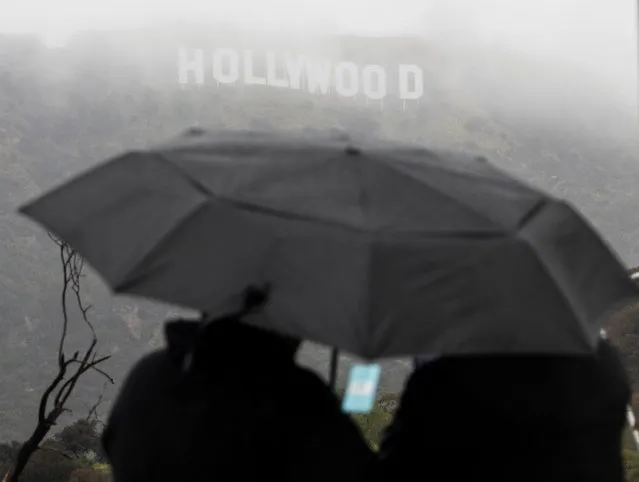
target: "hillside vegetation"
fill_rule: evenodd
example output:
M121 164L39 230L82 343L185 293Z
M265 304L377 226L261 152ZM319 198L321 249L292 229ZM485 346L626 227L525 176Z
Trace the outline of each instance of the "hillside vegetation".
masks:
M30 462L22 478L23 482L111 482L111 475L100 446L98 425L93 421L80 419L64 428L60 435L53 437L43 444L44 449L37 453ZM391 421L397 400L395 396L383 395L379 400L371 413L358 415L354 417L363 435L374 450L378 449L385 428ZM624 454L627 482L639 482L639 455L636 451L628 435L625 442ZM0 477L7 473L18 448L16 443L4 443L0 442ZM461 438L468 434L460 434Z

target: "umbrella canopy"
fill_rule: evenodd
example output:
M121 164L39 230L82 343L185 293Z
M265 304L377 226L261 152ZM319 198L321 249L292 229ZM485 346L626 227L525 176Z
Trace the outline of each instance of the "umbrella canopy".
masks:
M595 348L602 316L615 305L637 295L637 290L610 249L573 208L510 177L482 159L457 153L371 141L355 146L346 139L302 139L285 134L231 131L210 133L191 131L170 142L148 150L127 153L85 173L20 209L76 249L116 292L133 294L213 313L236 309L246 286L270 286L270 298L255 324L339 348L368 359L419 354L535 353L590 353Z

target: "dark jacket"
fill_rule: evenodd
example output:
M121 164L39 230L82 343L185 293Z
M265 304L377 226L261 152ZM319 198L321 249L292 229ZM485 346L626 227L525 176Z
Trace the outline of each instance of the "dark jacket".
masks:
M629 382L619 357L611 346L602 341L595 357L494 356L490 357L443 358L424 365L409 378L394 422L382 445L382 464L387 480L413 480L418 472L440 482L479 480L497 482L624 482L621 443L626 417L626 406L630 398Z
M341 412L339 402L324 382L312 372L299 367L294 362L296 347L267 332L234 324L221 324L198 334L198 323L178 322L167 326L168 349L157 351L143 358L131 371L114 405L103 439L105 450L112 465L115 482L169 481L174 482L223 481L244 482L272 480L289 481L366 480L375 471L377 459L367 446L353 422ZM200 343L187 374L182 369L185 354L198 336Z

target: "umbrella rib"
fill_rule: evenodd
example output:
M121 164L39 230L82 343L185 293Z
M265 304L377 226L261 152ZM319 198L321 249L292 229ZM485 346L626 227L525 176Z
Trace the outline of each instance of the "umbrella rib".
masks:
M140 270L153 259L178 229L199 213L206 205L206 201L204 201L198 205L185 217L178 222L158 241L150 251L139 260L127 274L123 279L125 280L114 287L114 292L119 292L130 291L136 285L148 278L149 274L142 274L132 279L127 279L134 273ZM154 158L165 165L172 170L182 179L199 193L205 196L207 201L212 194L205 186L188 176L177 166L162 154L158 152L154 152Z
M461 200L456 198L445 191L430 183L429 182L428 187L443 197L464 208L480 216L491 224L495 225L499 228L502 227L486 214L476 209L471 205ZM392 166L387 162L380 159L383 159L375 156L368 156L367 158L381 166L387 170L398 174L414 182L421 183L425 181L417 178L409 172L408 172L398 167L402 163L397 161L396 166Z
M155 152L154 154L157 160L167 165L172 170L178 174L181 178L197 191L202 194L208 197L217 197L214 193L203 184L199 182L195 179L190 176L181 168L174 163L164 154L159 152Z
M123 277L123 282L114 286L114 292L122 292L131 291L133 287L139 284L153 275L145 271L133 278L129 277L147 265L160 253L164 246L168 243L178 230L201 212L208 205L208 200L204 200L198 205L193 208L190 213L181 219L159 239L157 243L128 271L127 275ZM156 267L155 271L161 268Z
M161 153L155 153L159 161L169 165L179 176L199 192L210 198L214 198L219 201L254 212L262 213L272 215L281 218L313 222L320 222L326 225L343 227L347 229L351 227L339 223L323 220L275 209L270 207L260 206L244 201L228 198L215 193L199 182L190 177L185 171L174 163L165 155ZM355 228L353 230L365 232L366 231Z
M269 213L292 219L297 219L317 222L318 220L313 218L254 205L250 203L234 200L224 198L214 193L201 183L192 178L182 169L174 163L164 153L156 152L157 159L168 165L194 188L205 195L229 202L233 204L261 212ZM439 189L435 186L429 184L430 188L460 206L471 211L480 216L492 224L496 224L490 217L458 199ZM393 163L397 165L392 168L387 163L382 161L371 155L365 157L376 163L385 169L396 173L415 182L424 182L397 166L401 165L401 162ZM475 178L480 176L469 176L468 173L458 172L451 172L454 174ZM362 192L362 199L369 199ZM448 171L452 171L444 165L442 167ZM332 223L324 221L328 224L333 224L340 225L340 223ZM485 180L492 181L490 178ZM428 168L430 166L422 166Z
M350 232L369 233L365 229L355 227L345 224L324 219L320 219L258 205L249 202L232 199L214 193L201 183L193 179L181 168L171 161L168 157L161 153L155 153L158 161L170 165L173 171L200 193L206 196L249 211L271 215L284 219L296 220L305 222L320 223L326 226L337 227ZM476 233L455 232L447 233L443 235L452 237L465 236L495 237L501 235L498 229L496 232ZM417 181L410 175L403 172L397 172L401 175L404 175L413 181ZM363 202L368 202L368 198L363 192L360 200ZM415 232L413 233L406 233L407 237L411 235L422 234L431 234L429 233ZM383 163L378 163L383 166L388 169ZM468 206L462 204L463 208ZM397 232L392 234L396 236Z
M538 261L541 268L551 281L553 286L556 287L556 291L569 308L572 313L574 313L574 317L581 326L581 328L588 328L583 326L583 322L581 316L573 302L567 296L554 275L551 268L539 254L533 245L526 239L520 236L519 235L522 229L533 221L543 210L543 209L550 204L544 200L535 205L524 217L517 229L517 235L534 254L534 258ZM587 329L583 330L573 330L580 334L587 333ZM586 339L586 344L590 345L589 340Z
M519 223L517 227L517 234L520 231L535 218L538 213L548 204L548 200L542 199L531 208L522 218Z
M371 305L373 297L373 274L374 270L372 265L374 257L373 254L375 243L374 237L371 237L367 246L367 259L365 264L364 281L364 290L363 297L360 301L361 305L360 308L365 321L366 330L359 330L358 336L360 340L367 340L366 333L370 333L370 328L372 324L372 309ZM364 170L359 159L353 159L354 162L348 163L349 167L357 172L359 177L362 182L360 186L358 202L364 224L368 224L366 217L369 212L370 206L370 195L367 183L364 180Z
M489 177L480 172L473 172L458 170L452 168L444 162L437 166L430 165L421 161L406 160L400 155L414 153L422 157L426 153L441 160L441 156L435 151L424 149L425 150L410 151L395 150L377 151L378 153L382 153L389 158L396 157L403 159L402 163L417 165L427 170L441 170L456 176L464 177L475 180L479 180L495 184L500 184L500 180L516 184L530 191L530 187L522 181L499 169L492 164L486 161L482 161L477 158L477 163L484 162L493 175L499 176L499 180L493 177Z

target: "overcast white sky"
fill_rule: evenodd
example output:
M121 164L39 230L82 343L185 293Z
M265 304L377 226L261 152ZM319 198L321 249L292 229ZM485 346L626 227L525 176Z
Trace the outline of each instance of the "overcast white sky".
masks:
M420 20L427 15L431 4L458 6L478 18L486 27L516 35L558 36L583 36L587 31L597 37L602 35L633 38L635 26L635 0L378 0L327 0L321 1L295 0L34 0L2 0L2 14L0 18L0 31L27 32L36 31L50 37L61 37L79 29L139 25L160 18L195 15L200 18L204 15L249 21L251 16L255 22L275 24L306 25L332 21L342 29L370 33L383 32L395 32L416 28Z
M501 43L578 59L616 79L625 78L628 86L637 80L637 0L325 0L321 1L299 0L1 0L0 32L38 32L49 42L59 44L77 30L141 26L161 20L197 18L225 19L232 23L282 29L321 30L331 28L335 31L369 34L417 33L426 31L430 19L441 27L445 23L452 28L468 28L463 18L470 19L474 29L482 29L484 36Z

